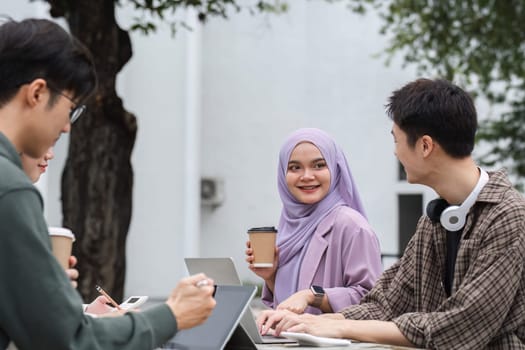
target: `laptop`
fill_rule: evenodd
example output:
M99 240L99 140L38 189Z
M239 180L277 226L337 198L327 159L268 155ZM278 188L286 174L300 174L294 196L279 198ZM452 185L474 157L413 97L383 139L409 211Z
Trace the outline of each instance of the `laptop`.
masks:
M237 328L241 318L247 309L257 289L255 286L235 286L217 285L215 294L216 306L209 317L203 324L193 328L179 331L175 336L161 347L161 349L192 350L220 350L234 348L238 347L228 345L228 342ZM256 349L256 347L248 345L240 348L247 349Z
M204 272L208 277L212 278L217 285L240 285L242 284L232 258L230 257L221 257L217 258L185 258L185 264L190 275ZM250 339L256 344L273 344L296 343L295 340L282 337L277 337L270 335L261 335L258 330L252 310L248 308L242 317L240 322L242 329L237 331L234 338L241 337L243 332L247 333Z
M209 277L212 278L217 285L242 285L241 280L236 269L232 258L228 257L222 257L218 258L184 258L187 269L190 275L192 275L203 272Z

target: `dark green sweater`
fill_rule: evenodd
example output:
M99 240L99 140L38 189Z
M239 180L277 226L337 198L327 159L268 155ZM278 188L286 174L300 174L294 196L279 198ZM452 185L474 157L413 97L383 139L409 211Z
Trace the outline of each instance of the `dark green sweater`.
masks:
M177 328L176 321L167 305L163 304L140 312L133 312L121 317L103 318L93 318L83 314L81 298L52 254L46 223L42 215L43 202L39 192L30 182L22 169L20 158L10 141L0 132L0 349L4 349L11 340L20 350L27 349L105 349L155 349L175 335Z

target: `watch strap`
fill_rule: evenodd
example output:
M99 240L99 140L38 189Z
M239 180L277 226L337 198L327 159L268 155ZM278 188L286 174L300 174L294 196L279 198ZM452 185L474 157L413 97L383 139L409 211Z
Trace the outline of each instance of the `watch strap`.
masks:
M310 289L312 293L314 296L314 300L310 305L310 306L318 308L320 307L324 298L325 293L324 292L320 293L315 290L313 286Z

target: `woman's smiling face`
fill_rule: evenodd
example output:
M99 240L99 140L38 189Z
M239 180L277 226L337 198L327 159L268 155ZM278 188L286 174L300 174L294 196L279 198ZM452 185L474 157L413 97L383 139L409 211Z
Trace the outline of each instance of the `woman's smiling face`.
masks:
M322 200L328 193L330 188L331 176L327 163L320 151L316 146L308 142L303 142L296 145L290 156L287 169L286 178L287 185L290 192L295 198L298 201L305 204L313 204Z

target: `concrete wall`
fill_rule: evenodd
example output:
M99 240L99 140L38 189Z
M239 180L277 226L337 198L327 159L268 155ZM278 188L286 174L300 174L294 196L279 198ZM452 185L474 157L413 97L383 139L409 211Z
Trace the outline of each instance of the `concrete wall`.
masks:
M396 61L392 67L385 67L382 60L373 58L385 45L385 39L377 34L380 23L375 16L360 17L347 10L343 4L328 4L318 1L293 1L290 12L282 16L264 18L247 15L234 16L227 22L217 20L207 24L203 31L203 71L202 174L224 179L226 198L223 205L215 209L204 208L202 214L202 236L201 255L206 256L233 256L243 278L256 281L257 277L248 270L244 261L244 246L247 228L258 225L277 225L281 204L276 188L277 155L283 139L296 128L308 126L321 128L332 134L345 150L370 220L377 232L384 252L397 252L397 193L425 192L425 200L432 198L431 191L397 182L397 162L393 154L393 142L390 134L391 123L384 113L384 105L390 92L415 77L414 72L401 69Z
M398 181L390 123L384 112L384 104L391 91L415 77L415 72L401 68L398 61L385 68L383 60L371 57L384 48L386 40L378 34L380 22L373 14L362 17L353 14L342 4L319 1L291 1L290 12L279 17L271 16L232 15L228 21L215 18L193 32L181 31L172 39L168 26L162 26L157 34L147 37L133 33L134 56L118 78L118 89L127 109L137 114L139 130L132 159L135 172L133 216L127 245L128 261L126 294L145 294L156 298L167 295L178 279L186 274L182 258L186 256L233 256L243 279L257 281L244 262L245 230L253 225L277 225L281 206L276 187L276 168L279 147L287 134L299 127L320 127L334 136L346 153L370 220L379 235L383 252L397 252L397 193L424 193L425 202L434 197L430 190ZM67 145L66 137L57 144L56 155L48 175L39 185L46 192L46 215L50 224L56 225L61 222L59 182ZM198 206L198 175L221 178L224 182L225 201L215 208ZM45 15L45 6L0 0L2 11L20 17ZM134 14L131 8L124 8L117 11L121 26L128 26Z

